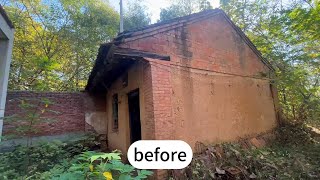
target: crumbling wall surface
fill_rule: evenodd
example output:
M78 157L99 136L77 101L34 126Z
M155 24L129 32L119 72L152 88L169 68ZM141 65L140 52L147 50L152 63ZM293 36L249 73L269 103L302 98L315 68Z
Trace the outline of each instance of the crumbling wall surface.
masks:
M120 150L125 154L131 144L130 141L130 134L128 97L128 93L133 91L139 89L140 113L141 129L141 133L142 139L154 139L154 123L152 120L153 107L152 106L152 98L150 82L151 80L150 73L150 66L144 62L139 62L128 69L127 73L125 73L114 82L108 90L106 100L107 98L107 114L106 119L108 119L108 135L108 147L111 149L116 149ZM112 98L116 93L118 96L118 127L119 128L115 129L112 115L113 114L112 107ZM128 77L128 82L127 86L123 86L123 79L124 75Z
M101 135L106 135L107 133L106 104L106 95L104 94L95 94L83 93L83 111L85 115L85 130L88 131L92 131L97 133Z
M43 119L41 123L37 123L35 127L35 132L30 133L28 134L35 137L40 136L47 136L64 134L81 132L85 132L85 130L94 130L97 132L101 132L101 126L98 126L96 122L100 123L102 118L101 115L105 109L105 98L101 98L88 95L87 93L77 92L43 92L21 91L9 91L8 93L6 105L4 125L4 135L17 134L17 128L21 127L21 124L25 124L29 121L22 119L26 119L28 114L36 114ZM21 107L21 103L30 104L36 107L31 109ZM87 121L91 124L85 123L85 115L90 116ZM13 122L18 118L24 120ZM48 100L47 106L44 104Z
M165 99L169 96L172 104L170 108L155 112L155 122L164 122L159 119L172 114L175 128L171 128L171 137L187 141L194 148L196 140L208 143L236 140L248 136L252 136L272 130L276 125L276 98L272 94L273 87L270 82L273 76L268 64L262 61L252 45L246 41L232 25L224 15L220 14L199 21L190 23L186 22L185 25L167 26L154 32L146 33L138 37L133 36L124 40L122 47L142 50L170 56L170 64L161 65L157 62L151 63L152 71L156 71L165 69L172 74L167 78L157 79L158 84L170 82L172 86L170 94L159 92L162 97L156 96L160 99ZM162 129L167 129L171 123L163 123ZM167 131L163 131L164 135L156 137L169 137ZM161 133L161 127L156 127L156 132ZM156 76L157 72L152 72ZM164 65L166 68L159 67Z

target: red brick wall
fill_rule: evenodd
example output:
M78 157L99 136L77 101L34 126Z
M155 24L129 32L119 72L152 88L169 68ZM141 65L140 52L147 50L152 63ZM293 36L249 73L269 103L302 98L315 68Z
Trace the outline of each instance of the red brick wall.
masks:
M247 76L257 75L261 72L267 72L268 70L267 66L263 64L254 52L231 26L222 14L221 14L199 21L187 23L185 26L179 25L169 26L165 28L162 28L155 32L147 33L147 32L135 37L133 33L133 38L127 38L121 46L124 47L158 53L165 55L170 55L171 61L174 65L187 67L191 67L204 70ZM138 35L141 32L137 32Z
M170 56L170 62L164 63L158 60L150 63L152 72L153 103L155 124L156 137L170 139L173 135L168 135L169 131L174 132L174 130L166 127L171 127L172 120L172 115L169 113L172 108L172 97L170 96L172 89L172 77L177 76L175 71L171 68L185 68L180 71L189 71L186 67L198 70L242 77L254 77L261 78L262 73L269 74L269 69L260 59L245 41L232 26L222 13L214 16L198 21L185 22L185 24L175 24L160 28L155 31L152 28L142 32L136 32L130 37L125 39L120 46L135 49L147 51ZM188 103L192 105L193 101Z
M44 121L36 126L37 132L31 133L32 136L55 135L68 133L85 131L86 124L85 121L85 112L92 111L98 111L105 110L105 105L104 98L98 102L86 93L77 92L73 93L69 92L39 92L17 91L12 92L8 92L5 113L5 117L9 117L15 115L20 117L24 117L28 113L25 109L20 107L21 101L32 104L40 108L34 109L31 111L36 111L41 117L47 119L51 120L47 122ZM5 136L12 133L16 133L16 128L19 127L19 124L24 122L19 121L19 123L13 122L5 119L4 124L3 132ZM52 103L45 107L45 105L41 99L48 99ZM45 112L41 112L45 109Z
M181 74L187 74L185 78L190 80L195 73L184 71L198 70L204 73L216 73L238 77L261 78L261 73L269 74L269 69L260 59L251 48L226 19L222 13L221 14L198 21L189 21L184 24L174 24L165 26L158 29L148 29L141 32L136 32L130 37L125 39L120 46L128 48L142 50L170 56L170 62L155 61L148 59L150 65L151 73L145 74L152 81L152 92L150 96L153 101L145 104L149 104L153 111L149 113L154 123L151 123L155 131L155 139L174 139L178 135L184 138L190 137L197 139L192 131L195 130L186 126L189 124L203 124L208 123L213 124L212 117L205 119L198 120L193 118L179 120L177 115L173 114L177 111L186 112L190 110L192 115L195 103L192 93L184 95L184 99L175 99L178 93L173 81L175 77L182 77ZM158 179L163 179L168 175L164 169L160 171L155 171L155 177ZM189 87L184 91L196 89L193 82L184 81ZM182 130L176 133L178 126L183 126ZM217 84L223 87L223 80ZM213 129L204 129L204 131L212 131ZM229 110L224 112L233 114ZM205 98L202 102L207 102Z
M154 113L153 94L152 80L151 73L151 67L149 63L143 63L143 89L145 109L145 116L146 124L145 122L146 132L146 137L148 137L148 139L155 139L155 128Z
M171 75L170 66L170 62L166 62L162 61L158 62L158 60L150 60L149 62L151 66L151 77L153 101L152 100L153 106L154 119L155 127L155 139L163 139L165 140L174 139L173 135L174 129L174 125L172 113L172 95L171 97L172 91Z
M154 118L154 125L155 139L164 140L171 140L175 139L174 134L175 123L172 112L172 88L171 77L170 62L166 62L157 60L149 60L150 65L151 69L151 83L153 100L152 102ZM167 170L156 170L154 176L158 179L167 179Z

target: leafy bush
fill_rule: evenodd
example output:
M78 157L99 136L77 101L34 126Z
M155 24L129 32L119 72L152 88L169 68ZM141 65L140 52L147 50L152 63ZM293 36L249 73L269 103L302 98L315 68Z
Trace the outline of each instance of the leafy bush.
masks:
M153 175L151 171L143 170L137 170L130 165L124 164L121 162L120 153L117 152L105 153L91 151L87 151L76 157L72 159L70 163L66 163L66 162L62 165L58 165L49 171L44 173L33 176L33 178L40 179L58 179L77 180L92 179L97 180L101 179L106 180L116 179L123 180L131 180L133 179L138 180L147 178L149 175Z
M19 112L10 116L5 117L4 120L8 123L13 126L9 131L7 135L1 138L5 140L6 139L16 138L20 137L24 137L28 139L27 145L32 145L32 136L37 133L41 131L37 126L43 123L50 123L55 121L55 119L48 118L48 115L52 115L55 116L59 114L59 112L50 109L52 104L55 104L46 98L36 99L38 98L16 98L9 101L17 101L19 102L18 106Z
M3 179L14 179L20 177L31 175L37 172L41 172L46 171L51 168L56 164L60 162L61 159L69 158L72 155L63 149L66 144L59 142L55 142L53 143L49 143L41 144L37 146L28 147L22 146L17 147L14 151L0 154L0 173Z
M18 146L11 152L0 153L0 179L19 179L27 177L35 174L44 172L56 167L57 163L62 165L71 160L74 156L78 155L84 151L88 151L93 146L97 144L92 136L84 136L83 138L63 143L63 142L56 141L48 143L43 143L33 146Z
M91 138L86 138L75 141L66 143L58 142L45 143L34 146L18 146L13 152L0 153L0 179L49 179L79 180L84 179L119 179L123 180L130 179L134 179L138 180L147 178L152 172L144 170L137 170L130 165L124 164L121 162L120 153L116 152L108 153L89 151L91 147L97 143Z

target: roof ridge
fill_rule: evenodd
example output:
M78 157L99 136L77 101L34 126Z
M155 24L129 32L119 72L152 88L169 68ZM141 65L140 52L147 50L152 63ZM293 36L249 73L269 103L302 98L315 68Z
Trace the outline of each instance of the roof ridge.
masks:
M175 18L168 20L152 24L148 25L145 26L120 33L118 35L114 40L118 41L116 40L123 38L121 37L126 37L132 35L130 34L136 33L140 31L144 31L145 30L154 28L164 26L175 23L177 24L181 23L181 21L190 19L194 18L198 18L202 17L206 15L210 15L215 14L219 12L223 12L224 11L218 8L214 8L216 9L210 9L184 16Z
M219 14L222 14L225 19L244 41L253 51L266 66L270 69L274 71L275 70L269 61L264 58L261 53L257 48L247 36L230 18L222 9L216 8L217 9L212 9L203 11L185 16L176 18L166 21L146 26L129 31L125 31L125 32L119 34L113 41L117 45L122 43L124 39L125 40L131 41L149 36L155 31L157 33L165 31L169 29L173 29L179 27L179 25L179 24L183 23L183 25L180 25L181 26L183 26L186 21L189 23L194 23L192 22L198 21L205 17L208 17Z

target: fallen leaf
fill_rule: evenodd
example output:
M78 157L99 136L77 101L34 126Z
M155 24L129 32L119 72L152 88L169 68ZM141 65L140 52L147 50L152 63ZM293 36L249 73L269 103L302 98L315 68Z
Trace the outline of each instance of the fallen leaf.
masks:
M251 179L256 179L258 177L253 173L248 177Z
M216 172L219 174L225 174L225 170L222 170L217 167L216 168Z

